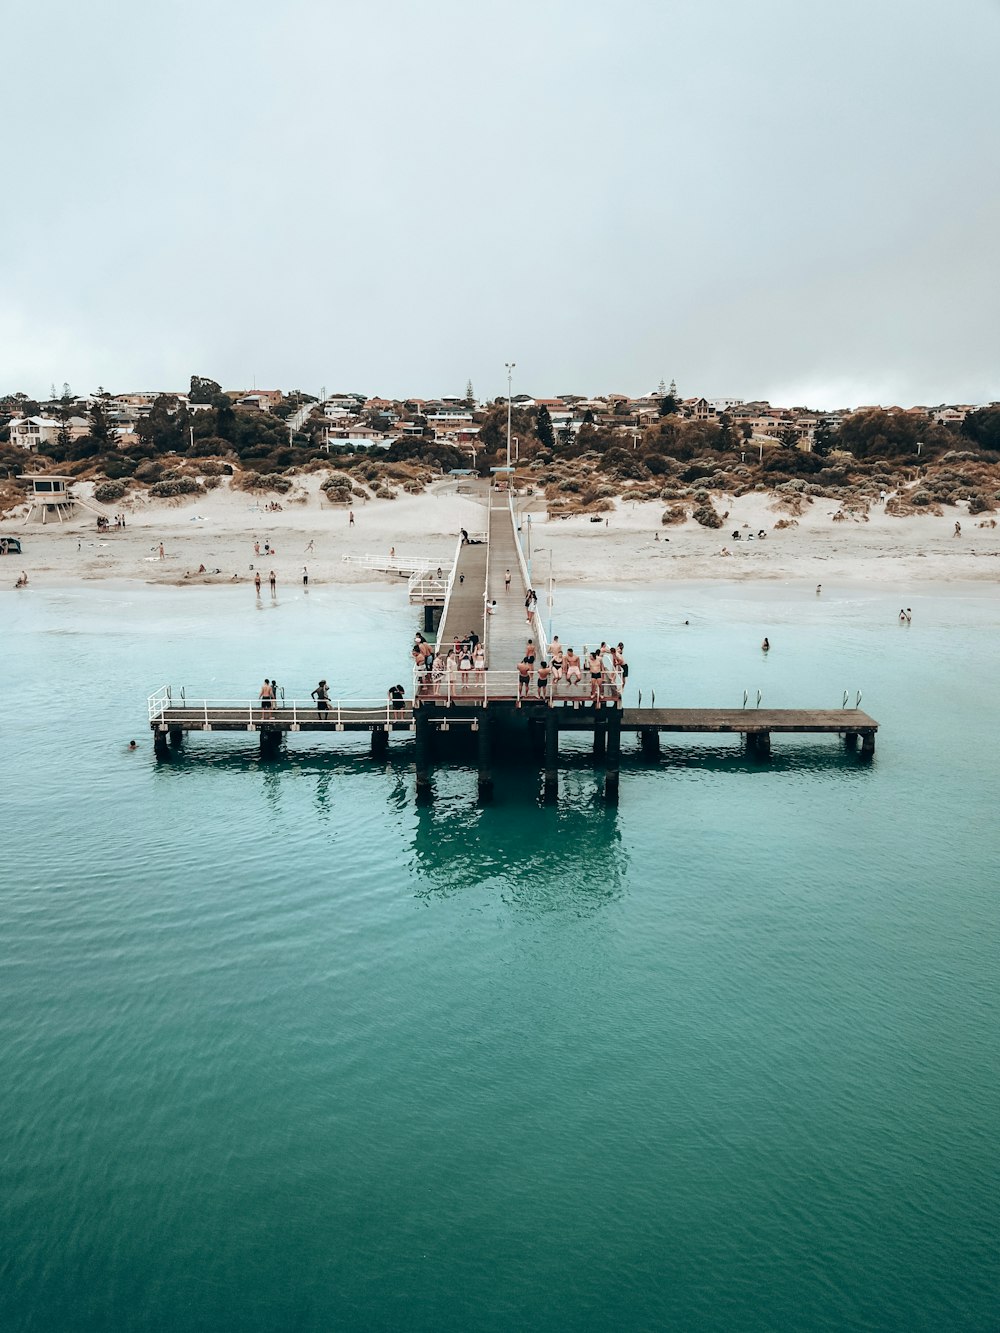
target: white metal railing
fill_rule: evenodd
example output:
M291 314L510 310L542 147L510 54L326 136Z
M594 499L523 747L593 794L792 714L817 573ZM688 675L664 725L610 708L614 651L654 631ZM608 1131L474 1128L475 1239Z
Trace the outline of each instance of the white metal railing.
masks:
M513 491L508 496L509 513L517 556L523 579L526 592L533 589L517 527ZM542 619L536 608L530 618L534 641L538 646L539 660L548 660L548 643Z
M322 707L313 699L280 699L272 706L264 707L265 700L240 698L189 699L175 700L170 686L165 686L148 697L149 723L159 723L166 730L173 723L211 728L214 722L245 720L249 729L256 729L262 722L275 721L295 727L304 722L322 721L339 725L345 722L368 724L384 724L409 720L409 702L397 704L387 699L355 699L349 698L326 701L326 707Z
M408 583L408 596L411 604L436 605L443 605L450 585L450 575L445 575L442 565L438 566L435 571L415 571L410 577Z
M442 562L426 558L403 560L367 555L360 556L345 554L342 557L342 562L355 564L361 567L379 572L394 573L408 577L414 574L431 572L442 566Z
M595 695L589 673L584 673L578 682L569 682L561 675L557 680L551 676L540 690L536 670L532 671L523 689L521 675L517 670L487 669L451 670L437 666L430 672L417 668L413 672L414 702L426 701L449 706L453 704L484 705L492 701L510 701L520 698L541 699L554 703L575 704L593 702ZM607 675L598 683L597 697L602 703L617 701L620 697L620 680L617 671L613 676Z

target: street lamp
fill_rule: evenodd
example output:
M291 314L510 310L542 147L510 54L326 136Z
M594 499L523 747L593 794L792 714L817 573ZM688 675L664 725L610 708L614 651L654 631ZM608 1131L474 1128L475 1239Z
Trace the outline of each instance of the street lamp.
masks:
M504 363L507 371L508 387L507 437L506 456L506 460L509 485L509 475L511 464L511 429L512 407L511 396L512 372L516 365L514 362Z

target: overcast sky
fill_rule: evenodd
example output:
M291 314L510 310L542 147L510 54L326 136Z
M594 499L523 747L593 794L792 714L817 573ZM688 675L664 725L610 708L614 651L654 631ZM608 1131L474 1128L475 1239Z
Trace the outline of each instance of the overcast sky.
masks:
M0 390L47 394L52 381L82 391L185 387L193 371L239 386L354 390L393 397L462 393L469 378L482 398L506 392L504 361L515 360L514 392L645 392L675 377L681 394L731 395L824 406L981 400L1000 399L1000 0L535 0L488 6L454 0L163 0L154 6L116 0L7 0L0 8L5 106L0 127L6 188L0 218Z

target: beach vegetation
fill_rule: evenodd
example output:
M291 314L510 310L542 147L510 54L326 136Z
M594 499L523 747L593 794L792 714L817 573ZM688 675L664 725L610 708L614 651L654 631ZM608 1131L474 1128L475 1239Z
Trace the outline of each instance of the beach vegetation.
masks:
M715 529L721 528L723 519L711 504L701 503L694 509L692 516L697 523L706 528Z
M111 503L122 498L127 490L125 484L119 480L107 480L96 485L94 491L94 499L100 503Z
M161 480L150 486L149 495L154 498L170 498L199 493L203 489L200 483L196 478L188 476L175 476L168 480Z

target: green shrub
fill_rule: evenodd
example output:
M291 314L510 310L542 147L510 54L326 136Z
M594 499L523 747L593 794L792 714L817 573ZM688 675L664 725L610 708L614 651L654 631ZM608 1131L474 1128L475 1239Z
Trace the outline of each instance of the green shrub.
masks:
M992 512L995 506L986 494L979 492L972 492L968 498L968 510L970 515L980 514L986 512Z
M713 529L719 529L722 525L722 519L712 506L703 504L695 508L692 517L702 526Z
M193 477L180 477L172 480L164 480L154 483L150 488L150 496L156 498L171 498L183 495L198 493L202 491L201 484Z
M118 480L108 480L95 485L94 499L101 503L111 503L122 498L126 490L125 484Z
M674 504L665 509L661 517L661 525L665 526L678 524L686 521L687 515L687 510L685 506L681 504Z

